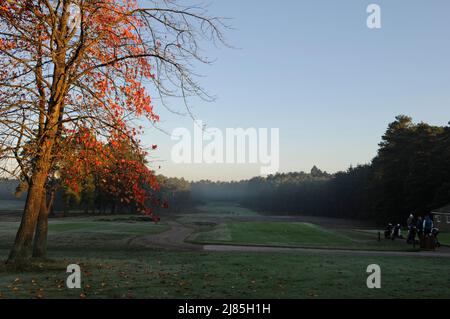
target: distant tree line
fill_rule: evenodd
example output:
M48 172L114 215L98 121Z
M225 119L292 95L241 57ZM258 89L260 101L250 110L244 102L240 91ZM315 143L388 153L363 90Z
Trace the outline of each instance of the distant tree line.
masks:
M92 178L90 187L86 187L83 191L78 194L72 192L66 188L60 190L57 195L57 199L55 203L55 209L59 211L84 211L84 213L99 214L123 214L138 213L136 203L132 200L126 202L104 191L101 186L96 184ZM147 203L156 213L169 212L174 212L193 206L190 190L191 184L182 178L171 178L160 175L156 176L159 188L155 190L150 187L146 187L151 202ZM117 184L118 188L124 186Z
M154 197L157 198L162 205L159 205L159 209L155 209L157 213L164 213L181 212L194 206L200 202L192 198L191 187L192 183L182 178L167 177L162 175L158 175L157 178L160 188L159 190L155 192Z
M160 212L165 210L180 212L201 202L211 200L238 201L244 206L272 214L302 214L333 217L371 220L381 222L404 222L406 216L412 213L423 215L450 202L450 126L434 126L424 123L414 123L410 117L398 116L388 127L380 142L378 152L374 159L368 164L351 167L345 171L330 174L314 166L310 172L281 173L264 177L257 177L247 180L228 182L215 182L207 180L190 182L182 178L171 178L160 175L156 177L161 189L153 191L149 186L148 191L153 193L151 197L156 202L148 204ZM56 211L82 210L88 213L132 213L137 210L133 202L122 202L103 191L94 178L85 181L81 192L71 192L69 188L62 188L57 192L54 206ZM4 199L11 199L8 195L16 182L4 180L0 184L1 194Z
M138 213L137 206L133 200L127 201L121 200L121 197L114 196L104 188L102 183L99 183L97 178L87 178L80 187L79 192L75 192L69 187L61 187L56 190L54 202L52 208L51 216L58 213L69 214L75 212L86 214L128 214ZM158 214L176 212L192 207L199 202L193 200L191 196L191 183L182 178L171 178L160 175L155 176L159 186L159 190L154 190L150 187L146 187L147 191L151 194L151 202L147 204ZM23 183L17 180L5 179L0 179L0 200L10 200L25 201L27 190ZM120 188L124 188L124 186L116 182L115 187ZM0 201L0 210L6 210L2 206Z
M450 127L433 126L425 123L413 123L411 117L399 116L389 126L382 138L377 155L370 164L349 167L348 171L329 174L315 167L308 173L302 172L278 174L266 177L258 177L248 180L230 183L203 181L192 184L192 197L199 199L209 199L238 200L245 206L259 210L273 213L302 214L371 220L382 222L403 222L406 216L413 212L417 215L424 215L434 209L450 203Z

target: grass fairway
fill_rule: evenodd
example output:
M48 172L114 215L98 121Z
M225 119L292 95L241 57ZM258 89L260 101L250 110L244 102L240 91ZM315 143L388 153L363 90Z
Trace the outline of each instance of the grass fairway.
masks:
M49 257L55 262L49 263L36 263L26 270L10 269L0 262L0 298L231 298L450 298L450 257L382 257L346 254L320 253L219 252L160 250L130 245L130 240L144 235L161 233L169 228L165 223L155 224L136 216L111 216L105 217L71 218L50 220ZM255 244L292 245L305 245L314 243L329 247L366 247L381 244L374 240L374 233L346 230L328 230L309 224L276 222L241 222L225 224L196 233L197 240L217 240L229 243L251 242ZM0 227L0 260L6 259L18 226L18 222L1 222ZM66 266L73 263L80 264L82 271L82 289L67 289L65 283L67 277ZM369 290L366 285L368 264L380 264L382 271L382 290ZM386 241L385 245L400 245L406 247L405 243Z
M79 247L87 247L94 246L103 247L108 246L115 247L119 242L133 237L159 233L168 229L167 225L163 223L155 224L142 216L126 216L90 217L78 218L51 219L49 222L49 233L48 242L50 248L65 247L69 245L73 245ZM0 224L0 248L9 248L12 244L16 233L19 226L19 222L6 222L2 221Z
M398 257L374 257L335 255L329 254L318 255L287 253L165 252L153 250L107 249L80 249L52 250L51 257L56 258L60 261L52 270L38 270L23 272L5 270L4 266L0 266L0 297L5 298L376 298L450 298L450 275L448 267L450 260L446 258ZM82 289L69 290L65 286L66 274L63 266L70 263L79 263L82 269ZM382 271L382 289L372 291L366 287L366 267L373 263L380 264ZM0 258L5 258L8 251L0 249Z
M450 246L450 233L440 233L438 236L438 238L441 244L445 245Z
M412 246L406 245L404 240L391 241L382 239L379 243L377 232L371 231L343 230L336 230L326 229L309 223L263 222L240 222L238 223L223 223L211 229L198 232L192 235L188 240L192 242L208 244L264 245L269 246L305 247L345 249L391 250L412 250Z
M9 211L19 211L23 210L25 203L24 201L16 200L1 200L0 198L0 206L2 210Z
M258 213L250 209L241 206L235 203L215 201L211 201L197 207L197 212L192 214L182 214L184 215L180 218L188 221L193 217L199 218L200 217L228 218L239 217L254 216L258 216Z

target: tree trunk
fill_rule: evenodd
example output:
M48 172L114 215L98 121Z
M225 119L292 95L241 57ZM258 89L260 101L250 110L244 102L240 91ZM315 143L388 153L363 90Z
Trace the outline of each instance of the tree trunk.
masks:
M31 257L32 249L32 242L39 214L42 199L49 169L47 156L38 159L37 164L32 177L20 226L16 236L14 245L8 257L8 263L23 263Z
M53 205L55 193L53 189L50 195L49 201L47 204L47 199L46 192L44 193L43 198L41 202L41 206L37 223L34 240L33 255L34 258L47 258L47 248L48 226L48 217Z
M45 186L52 163L52 150L57 138L59 125L58 124L61 120L65 97L68 90L66 68L65 61L67 49L65 41L58 41L55 56L55 60L51 86L45 125L39 135L40 142L38 146L38 153L33 169L26 202L20 226L15 239L15 242L8 258L7 263L20 263L28 261L31 257L33 236L35 231L41 205L42 196L45 190ZM67 23L69 16L69 1L64 1L58 34L59 40L64 39L67 34Z
M37 223L37 226L35 232L33 251L33 258L45 258L46 256L47 235L48 229L48 213L46 201L47 201L45 191L42 199Z
M43 197L45 190L45 186L52 163L52 151L56 136L57 130L56 124L59 117L60 103L53 107L49 108L53 110L51 115L48 116L48 121L45 125L51 128L47 130L45 136L39 146L39 153L36 158L36 163L32 175L30 183L26 202L20 226L16 236L14 245L8 258L7 263L23 263L30 259L32 254L32 242L35 231Z

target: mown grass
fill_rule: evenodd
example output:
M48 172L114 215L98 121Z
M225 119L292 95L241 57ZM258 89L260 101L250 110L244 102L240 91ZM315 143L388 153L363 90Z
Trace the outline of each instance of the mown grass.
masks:
M207 252L188 252L135 248L128 246L128 240L137 236L161 232L167 229L168 225L140 221L131 216L121 217L87 217L52 220L50 224L49 256L54 262L35 261L26 271L8 267L0 262L0 298L236 298L450 298L450 258L354 256L350 254L319 253ZM292 223L263 223L243 222L214 228L206 227L199 234L205 239L218 238L224 242L237 241L262 243L302 245L306 242L345 247L352 244L367 245L366 240L374 241L374 245L380 244L374 239L375 233L349 230L327 230L310 224ZM19 223L1 222L0 227L0 260L5 260ZM65 282L67 278L66 266L73 263L80 264L82 271L82 289L67 289ZM367 265L380 264L382 271L382 289L372 291L366 287ZM387 241L390 246L398 244ZM406 246L403 241L397 245Z
M200 217L198 216L213 217L235 217L252 216L256 216L260 214L250 209L246 208L234 203L230 202L211 201L197 207L197 213L193 214L189 214L188 216L193 216Z
M189 239L190 242L208 244L262 245L271 246L298 247L332 248L337 249L358 249L381 250L412 250L412 246L407 245L404 240L384 240L378 241L378 233L354 230L335 230L323 228L309 223L287 222L231 222L229 223L223 223L211 228L203 230L193 234Z
M0 207L2 211L19 211L23 210L25 203L24 201L18 200L8 200L0 199Z
M81 247L92 246L92 245L101 247L106 246L116 246L119 242L132 237L141 236L159 233L169 229L165 223L160 223L156 224L150 221L142 221L133 216L121 216L116 218L88 217L53 219L49 220L49 247L54 248L75 245ZM5 248L11 247L17 230L19 226L19 222L0 222L0 247Z
M0 266L0 298L203 298L450 298L450 275L448 268L450 260L446 258L401 257L374 257L325 254L318 255L290 253L275 253L175 252L151 250L111 249L68 249L51 251L51 256L59 261L52 270L38 269L25 272L12 271ZM65 285L66 278L65 268L58 265L64 265L77 262L82 268L82 289L68 289ZM367 265L376 263L382 267L382 289L372 290L366 287ZM5 258L7 250L0 250L0 258Z
M441 244L445 245L450 246L450 233L440 233L438 236L438 238Z

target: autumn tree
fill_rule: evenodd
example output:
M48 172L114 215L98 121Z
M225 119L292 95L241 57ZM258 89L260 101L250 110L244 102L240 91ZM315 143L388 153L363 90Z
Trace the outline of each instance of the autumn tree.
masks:
M0 0L0 153L3 171L13 176L24 175L28 186L28 193L22 219L8 262L25 262L31 255L33 237L39 217L40 208L45 200L46 185L56 169L54 165L58 156L58 144L65 135L83 128L87 129L99 139L108 140L128 140L137 145L141 142L135 137L136 119L143 117L152 122L158 121L147 88L151 87L158 97L179 96L185 99L191 95L207 97L195 80L190 69L193 61L208 62L199 55L199 40L221 40L222 36L219 29L222 25L219 19L209 17L201 8L180 6L174 1L93 0ZM24 148L31 144L33 152L23 152ZM28 154L26 159L20 154Z
M95 199L97 193L100 193L111 201L134 206L137 212L150 216L156 221L157 216L153 215L153 207L161 205L159 199L151 197L151 191L156 192L160 189L155 175L148 167L146 157L148 152L139 148L128 140L110 140L106 142L97 139L89 130L83 129L63 138L57 147L57 154L54 159L54 165L57 169L57 176L49 176L46 187L46 195L42 200L33 245L33 257L46 259L47 253L48 216L54 202L56 191L62 190L80 199L87 194Z

